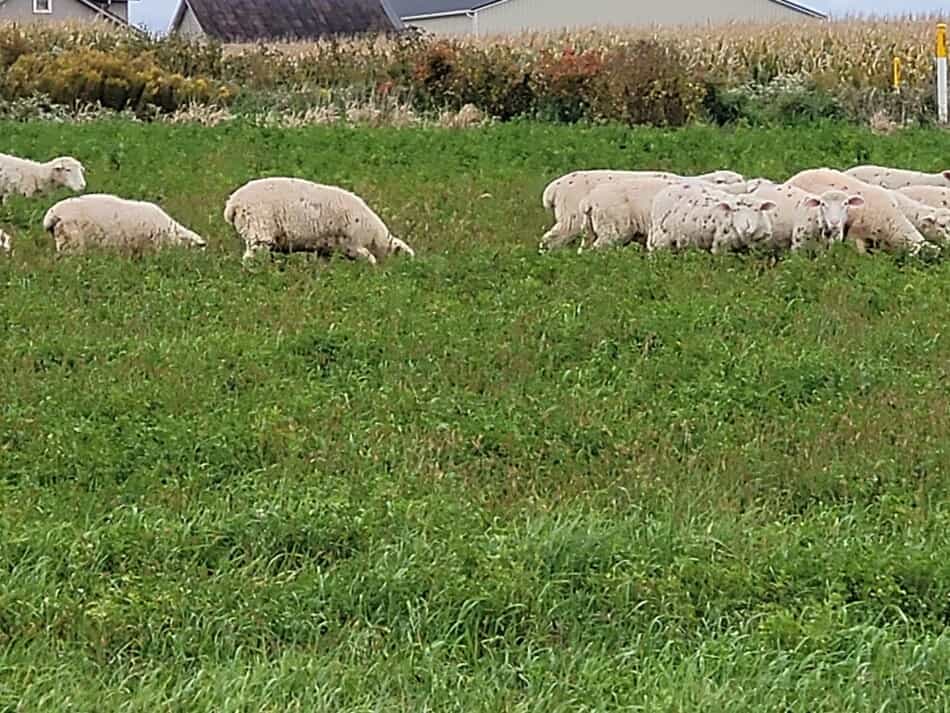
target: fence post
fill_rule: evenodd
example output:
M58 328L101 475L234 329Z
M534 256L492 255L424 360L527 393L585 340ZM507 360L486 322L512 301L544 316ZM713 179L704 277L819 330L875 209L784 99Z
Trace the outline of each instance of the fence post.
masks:
M936 59L937 67L937 94L938 118L940 122L946 124L950 118L948 114L948 55L947 26L944 22L937 25Z
M900 57L896 56L893 59L893 79L892 81L893 87L896 93L900 93L901 87L901 76L902 62Z

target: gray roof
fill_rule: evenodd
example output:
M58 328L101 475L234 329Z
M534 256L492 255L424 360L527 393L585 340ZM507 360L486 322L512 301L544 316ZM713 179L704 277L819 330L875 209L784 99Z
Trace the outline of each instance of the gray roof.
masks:
M470 11L473 7L485 3L471 0L392 0L392 5L401 18L426 15Z
M332 35L351 35L394 31L403 27L398 15L391 7L388 0L181 0L172 22L172 30L176 29L184 16L186 8L190 7L202 29L207 35L225 43L252 42L269 39L310 39Z
M415 18L430 15L446 15L461 14L473 11L486 6L496 4L500 0L391 0L392 6L402 19ZM826 14L794 0L769 0L769 1L800 12L813 17L826 18Z

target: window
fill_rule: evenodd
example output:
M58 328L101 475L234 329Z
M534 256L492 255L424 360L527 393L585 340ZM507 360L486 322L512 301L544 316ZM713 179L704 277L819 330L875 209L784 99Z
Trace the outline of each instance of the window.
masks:
M33 10L35 14L52 14L52 0L33 0Z

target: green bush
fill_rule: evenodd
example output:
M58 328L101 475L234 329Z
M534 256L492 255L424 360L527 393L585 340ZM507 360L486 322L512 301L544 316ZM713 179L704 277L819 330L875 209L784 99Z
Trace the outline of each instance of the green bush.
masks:
M204 78L187 77L164 69L150 52L135 54L123 51L106 52L98 49L78 48L57 53L50 52L23 54L9 67L2 84L3 97L9 99L20 99L39 94L47 95L53 102L70 106L99 103L114 110L131 110L138 113L154 110L169 112L189 103L227 104L235 92L225 84Z

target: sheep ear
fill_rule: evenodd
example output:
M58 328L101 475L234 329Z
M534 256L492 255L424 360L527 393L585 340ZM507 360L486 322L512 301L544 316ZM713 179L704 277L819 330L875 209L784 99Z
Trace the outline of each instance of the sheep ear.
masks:
M821 204L820 198L812 197L807 197L803 204L805 208L818 208Z
M764 212L774 210L777 208L777 204L772 201L764 201L759 205L759 210Z
M937 216L934 214L929 214L921 217L921 222L929 224L937 224Z
M726 212L730 212L734 211L734 207L730 203L726 202L720 202L716 207Z
M856 195L851 195L847 200L845 204L850 207L861 207L865 205L865 200L862 196Z

